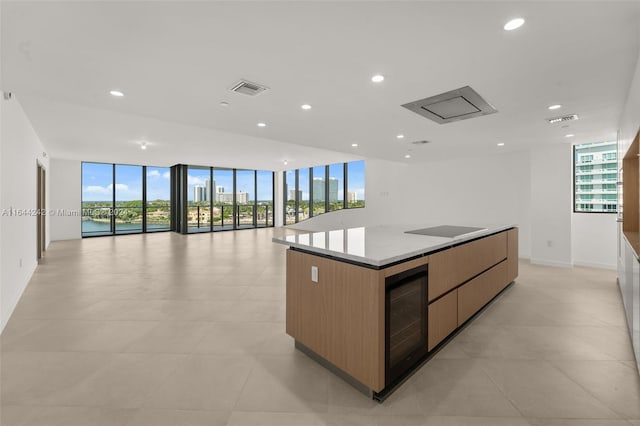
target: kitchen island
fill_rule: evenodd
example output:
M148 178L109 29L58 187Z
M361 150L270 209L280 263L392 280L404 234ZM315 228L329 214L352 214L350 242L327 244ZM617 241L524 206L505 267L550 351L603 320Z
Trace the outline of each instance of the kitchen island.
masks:
M295 339L296 347L339 375L365 393L380 400L442 346L478 312L514 280L518 273L518 230L514 225L471 228L444 226L421 229L414 227L387 226L365 227L303 233L274 238L274 242L287 245L286 308L286 332Z

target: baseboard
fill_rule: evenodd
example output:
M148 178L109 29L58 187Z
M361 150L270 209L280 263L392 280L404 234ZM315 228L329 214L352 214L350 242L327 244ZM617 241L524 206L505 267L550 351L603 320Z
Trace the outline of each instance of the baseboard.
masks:
M617 265L606 264L594 262L588 262L574 261L573 264L574 266L594 268L611 270L617 271Z
M574 265L568 262L562 262L550 260L539 259L535 259L531 258L530 263L535 265L550 266L557 267L570 268Z

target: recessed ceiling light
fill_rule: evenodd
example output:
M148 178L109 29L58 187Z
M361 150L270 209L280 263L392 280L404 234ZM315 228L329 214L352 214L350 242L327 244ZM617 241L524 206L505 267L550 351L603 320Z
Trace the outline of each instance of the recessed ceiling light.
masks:
M308 104L305 104L301 105L301 107L303 110L309 110L313 107L312 106Z
M565 136L566 138L570 138L576 136L573 134L566 134Z
M266 123L262 122L260 122L256 124L258 125L256 126L261 127L266 127Z
M505 143L497 143L497 146L501 147L505 145Z
M123 97L124 95L124 93L120 91L116 90L112 90L109 92L112 96L117 97Z
M142 150L146 150L147 148L147 143L148 142L145 141L141 142L141 148Z
M554 110L558 109L562 107L562 105L558 104L554 104L556 105L552 105L547 108L550 110Z
M352 143L351 146L353 147L357 147L360 146L356 143Z
M407 159L411 158L411 155L410 154L407 154L403 157Z
M504 26L504 30L509 31L511 31L516 29L522 26L525 22L526 21L522 18L516 18L507 22Z
M287 160L284 160L283 163L285 166L289 163L288 162Z
M403 134L399 134L395 137L398 139L403 139L404 137L404 135Z
M225 101L221 101L223 102L220 102L220 106L224 107L228 107L229 105L229 103Z
M379 74L372 76L371 81L376 83L380 83L380 82L384 81L385 77L383 75Z

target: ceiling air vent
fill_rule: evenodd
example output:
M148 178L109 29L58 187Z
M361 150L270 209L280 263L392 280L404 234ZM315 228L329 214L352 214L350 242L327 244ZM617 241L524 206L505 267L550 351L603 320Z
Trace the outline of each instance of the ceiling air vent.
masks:
M572 114L566 116L551 118L547 120L550 124L558 123L561 122L577 120L579 118L577 114Z
M420 140L416 141L412 141L411 144L416 145L422 145L430 143L430 141L424 140Z
M404 107L416 113L441 124L452 122L495 113L498 111L469 86L466 86L461 88L423 99L402 105Z
M231 87L230 90L235 92L240 93L251 96L255 96L259 94L268 89L268 87L242 79Z

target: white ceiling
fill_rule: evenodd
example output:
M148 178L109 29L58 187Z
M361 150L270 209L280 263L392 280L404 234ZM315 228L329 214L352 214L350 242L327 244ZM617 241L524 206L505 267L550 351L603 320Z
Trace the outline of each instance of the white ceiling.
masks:
M543 143L568 143L565 133L574 133L573 143L614 139L640 48L640 2L339 2L317 1L295 2L12 2L2 1L2 88L16 94L52 157L164 165L179 163L281 169L284 158L290 161L288 168L368 157L414 163L456 156L525 149ZM439 125L403 108L399 105L469 84L500 112L493 115ZM254 98L231 92L227 89L241 77L270 86L270 90ZM581 116L567 128L546 123L545 118L572 112ZM504 23L517 15L526 19L525 26L509 33L503 30ZM379 72L387 77L382 84L373 84L369 78ZM417 148L408 142L423 138L433 143ZM125 98L114 98L107 93L114 88L124 91ZM136 142L148 139L150 148L142 152ZM557 111L547 111L547 106L558 103L565 107ZM304 102L314 106L309 112L300 109ZM265 129L255 126L259 120L269 124ZM403 158L411 147L411 160Z

